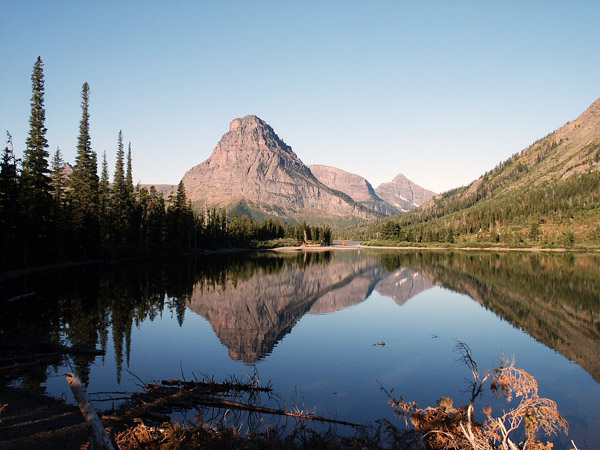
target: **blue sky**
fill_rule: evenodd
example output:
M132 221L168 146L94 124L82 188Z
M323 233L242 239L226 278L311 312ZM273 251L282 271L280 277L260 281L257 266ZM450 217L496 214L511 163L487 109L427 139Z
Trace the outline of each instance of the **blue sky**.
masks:
M119 129L132 144L134 179L145 183L177 183L188 169L208 158L232 119L253 113L265 120L305 163L332 165L366 177L375 187L401 173L421 186L440 192L471 182L488 169L574 118L600 96L600 2L596 1L277 1L40 1L2 0L0 7L0 132L11 131L17 155L21 155L27 138L32 67L38 55L43 58L46 84L46 123L51 154L59 146L66 160L73 162L80 118L81 86L86 80L91 87L90 103L92 148L100 155L106 150L112 174Z

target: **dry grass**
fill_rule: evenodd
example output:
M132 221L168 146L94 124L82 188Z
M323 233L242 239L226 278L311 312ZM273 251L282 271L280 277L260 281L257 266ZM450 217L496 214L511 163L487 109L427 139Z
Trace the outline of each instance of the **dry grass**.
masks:
M456 349L461 353L461 359L471 371L473 378L471 385L471 398L469 404L454 408L452 400L444 397L438 401L438 407L419 408L416 403L390 397L390 402L398 416L404 419L406 425L413 428L421 437L425 448L435 450L548 450L554 446L550 442L543 443L539 437L540 432L549 437L563 431L568 433L568 424L560 414L554 401L539 396L537 382L534 377L525 371L514 367L514 361L503 357L498 367L481 375L467 345L459 342ZM482 408L486 418L483 423L475 421L474 414L475 404L485 389L490 389L496 397L503 397L510 408L496 415L490 406ZM525 436L518 443L516 436Z

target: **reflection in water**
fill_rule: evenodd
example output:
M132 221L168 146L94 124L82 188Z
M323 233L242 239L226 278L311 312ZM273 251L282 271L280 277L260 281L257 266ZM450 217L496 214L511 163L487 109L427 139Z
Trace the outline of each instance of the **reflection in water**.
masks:
M400 304L432 285L406 268L391 273L382 268L376 255L364 256L352 251L335 253L305 253L301 255L268 256L281 262L277 269L269 272L256 272L251 277L222 279L220 284L206 284L201 280L196 284L188 307L208 320L222 343L228 347L230 358L253 363L271 353L276 344L287 334L305 313L321 314L333 312L362 302L370 295L374 288L383 294L391 296Z
M558 255L551 254L427 251L345 251L283 254L259 253L139 262L106 266L90 266L40 274L4 282L1 293L5 299L26 293L35 293L25 299L4 303L0 324L3 336L18 336L25 330L34 330L38 341L55 341L64 337L72 346L107 349L111 335L118 380L123 366L129 364L132 327L161 318L164 312L175 316L180 325L184 323L186 308L206 318L220 340L228 349L231 358L249 363L265 358L305 314L326 314L358 304L366 299L375 291L400 305L436 284L466 294L540 341L578 363L598 381L600 377L600 268L598 256L581 254ZM81 378L87 383L94 355L75 355L72 360ZM23 384L35 387L45 382L45 367L40 367L24 376Z
M594 254L559 254L516 252L501 253L481 252L402 252L386 253L381 256L382 264L389 270L406 267L418 272L432 281L456 292L465 293L501 317L547 346L556 350L585 369L596 381L600 383L600 258Z

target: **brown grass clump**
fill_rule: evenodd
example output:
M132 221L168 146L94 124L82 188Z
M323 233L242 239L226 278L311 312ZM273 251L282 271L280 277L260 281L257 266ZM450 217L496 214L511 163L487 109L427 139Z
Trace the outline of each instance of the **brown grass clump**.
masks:
M297 427L290 433L284 436L277 429L269 428L261 432L242 433L238 428L231 426L210 425L200 419L192 424L181 425L177 424L164 424L159 427L146 426L141 420L137 420L137 425L117 434L114 439L120 450L153 450L198 449L225 450L235 449L244 450L291 450L300 449L365 450L382 448L380 441L371 437L341 437L332 432L320 433L302 426Z
M426 449L466 450L548 450L554 447L552 443L543 443L537 438L540 431L548 435L556 434L560 431L568 432L568 423L559 413L555 401L539 397L537 380L525 370L514 368L514 360L502 358L499 366L482 376L466 344L459 342L456 349L461 353L461 359L469 368L473 376L471 384L471 398L469 404L454 408L451 399L442 397L435 408L430 407L422 409L414 402L405 402L402 398L398 400L390 396L390 401L397 415L403 418L407 426L412 426L421 437ZM486 418L483 423L474 420L474 404L488 385L496 397L504 397L507 403L518 402L515 407L495 416L490 405L482 408ZM513 442L519 434L525 437L519 442Z

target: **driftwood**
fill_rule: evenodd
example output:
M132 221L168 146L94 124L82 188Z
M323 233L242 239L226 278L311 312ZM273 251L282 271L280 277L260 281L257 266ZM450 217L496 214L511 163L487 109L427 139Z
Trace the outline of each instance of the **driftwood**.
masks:
M80 380L73 373L67 373L66 377L70 387L78 403L80 409L85 419L91 430L94 443L102 450L115 450L114 447L105 431L103 426L93 406L90 401L86 392Z
M229 392L250 392L255 391L270 392L271 388L235 382L218 383L214 382L193 382L174 380L164 380L159 384L145 384L145 392L131 393L131 398L134 402L133 406L121 411L119 415L103 416L104 420L123 423L132 421L136 418L144 417L159 422L166 422L170 420L168 414L176 411L189 410L200 406L214 408L252 412L271 415L291 417L354 427L362 427L362 425L346 421L326 418L309 413L293 412L230 399L217 395Z

